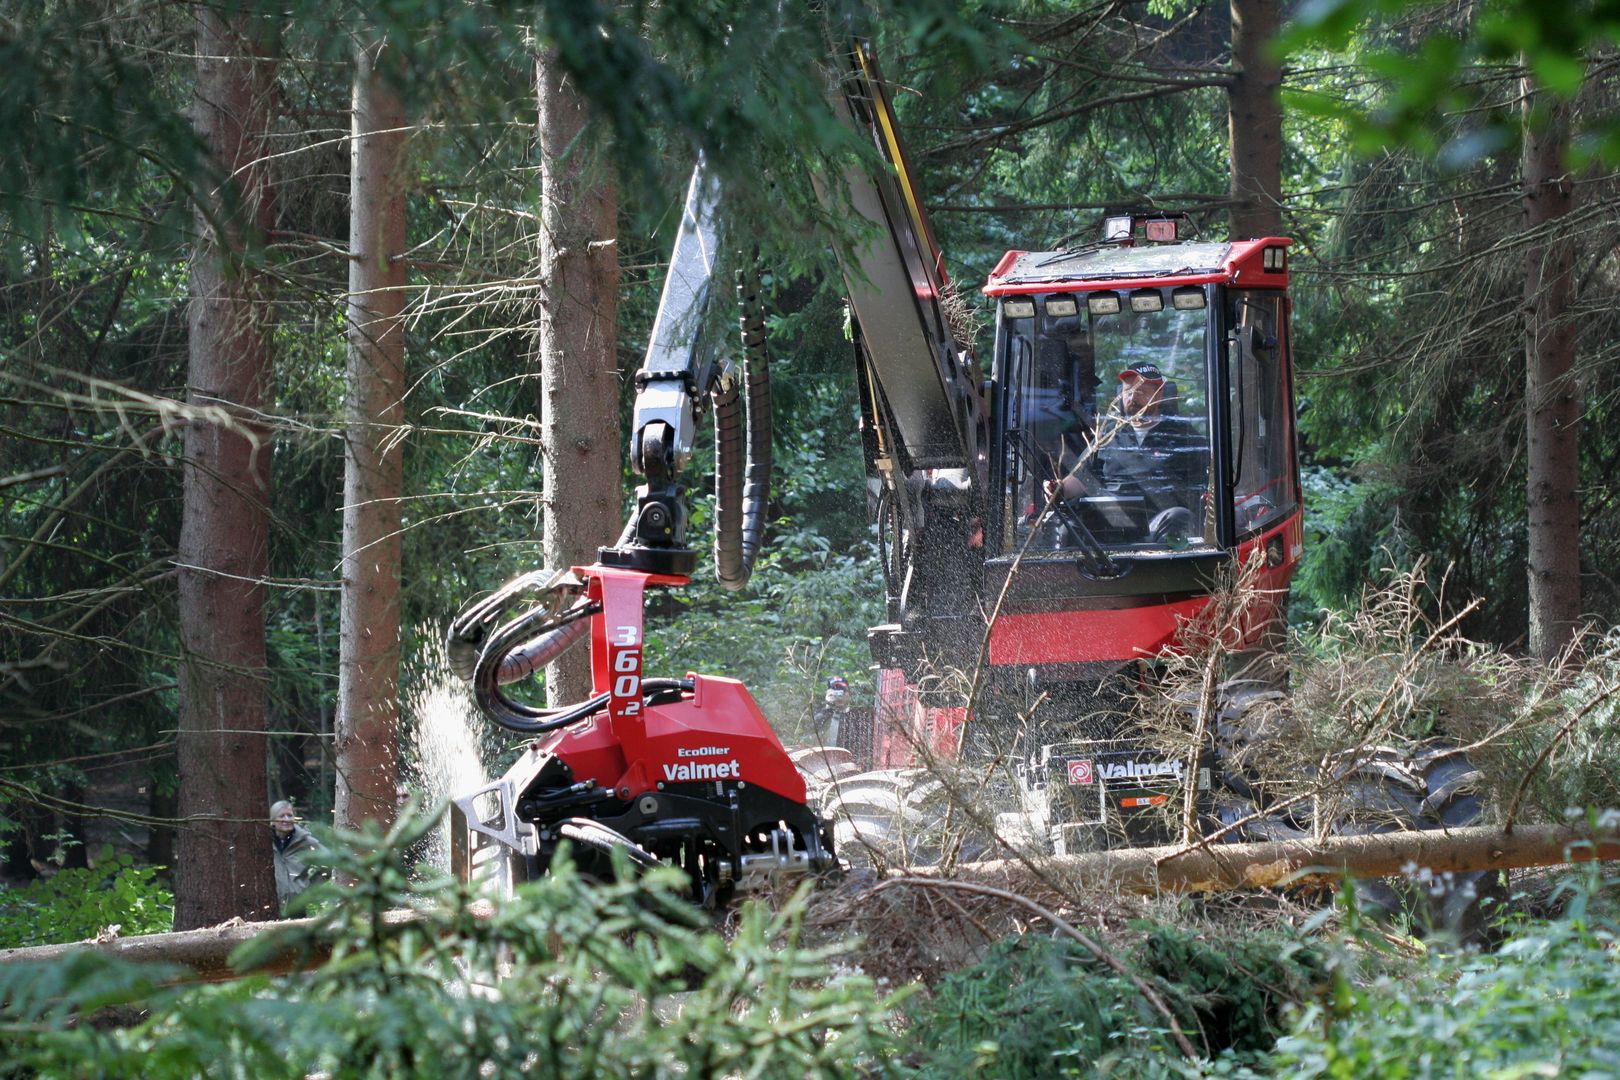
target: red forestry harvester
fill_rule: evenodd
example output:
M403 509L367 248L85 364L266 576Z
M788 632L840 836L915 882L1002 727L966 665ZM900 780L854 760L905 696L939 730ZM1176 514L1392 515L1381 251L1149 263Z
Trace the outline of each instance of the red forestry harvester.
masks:
M986 655L992 700L1040 701L1051 718L1107 673L1176 647L1179 621L1203 607L1225 568L1263 551L1265 586L1281 596L1302 548L1288 342L1287 239L1179 243L1174 217L1128 214L1110 219L1103 242L1061 251L1007 253L983 289L996 303L995 352L987 378L946 311L947 276L908 167L886 90L864 41L839 50L843 78L832 105L847 124L868 136L888 167L839 178L876 235L844 268L855 332L867 470L883 550L888 622L870 632L880 697L872 746L851 748L873 777L894 777L921 752L960 753L966 705L931 689L931 675ZM695 415L712 404L717 431L717 574L735 588L746 582L763 530L771 438L762 315L745 289L742 372L717 359L705 323L722 236L723 196L701 163L694 174L645 364L637 375L632 460L646 479L623 535L591 565L525 575L460 614L448 642L487 716L533 740L503 778L454 802L454 851L464 875L491 861L508 881L542 873L565 838L586 859L618 846L637 860L683 866L698 897L716 904L747 878L832 868L834 831L755 703L737 681L710 676L642 677L643 590L685 585L695 567L680 473L692 450ZM1156 757L1119 730L1087 731L1057 722L1024 738L1025 776L1045 810L1032 834L1060 849L1118 830L1119 816L1164 801L1164 789L1182 782L1178 762ZM595 695L574 707L546 710L513 700L505 688L588 636ZM863 779L855 776L826 802L860 818Z

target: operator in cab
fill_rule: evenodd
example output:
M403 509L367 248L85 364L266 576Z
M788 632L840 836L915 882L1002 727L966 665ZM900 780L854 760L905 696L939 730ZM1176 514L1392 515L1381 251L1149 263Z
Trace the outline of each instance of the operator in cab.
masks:
M1120 390L1110 414L1101 429L1098 455L1102 462L1105 483L1111 486L1134 483L1162 510L1181 504L1188 489L1201 481L1205 468L1203 439L1189 422L1172 414L1178 402L1156 364L1139 363L1119 373Z
M1120 390L1110 409L1097 428L1098 445L1095 456L1101 463L1103 484L1110 489L1128 484L1141 488L1160 511L1181 503L1188 488L1200 482L1205 468L1203 439L1191 424L1165 409L1175 404L1167 382L1155 364L1141 362L1119 372ZM1089 493L1086 470L1072 470L1061 479L1061 498L1070 499Z
M1173 386L1154 363L1138 362L1125 368L1118 373L1119 390L1106 414L1096 423L1094 450L1090 460L1070 470L1059 480L1046 483L1046 495L1067 500L1089 495L1128 493L1142 498L1154 539L1189 533L1195 520L1189 497L1203 488L1208 466L1207 443L1191 422L1174 414L1178 399Z

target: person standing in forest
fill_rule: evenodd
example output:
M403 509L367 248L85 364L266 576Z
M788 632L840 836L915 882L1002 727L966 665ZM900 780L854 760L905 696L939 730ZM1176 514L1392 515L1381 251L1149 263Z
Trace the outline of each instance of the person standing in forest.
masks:
M843 676L834 676L827 679L823 704L814 711L813 723L818 741L823 745L839 745L840 730L849 712L849 684Z
M321 845L304 827L298 824L293 804L285 800L274 802L270 808L273 854L279 912L285 917L292 900L303 893L313 881L315 869L310 856L319 850Z

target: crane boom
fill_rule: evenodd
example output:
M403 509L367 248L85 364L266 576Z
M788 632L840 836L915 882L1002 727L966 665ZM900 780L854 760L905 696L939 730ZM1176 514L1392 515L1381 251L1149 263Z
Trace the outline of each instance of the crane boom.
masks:
M944 305L949 281L908 162L889 96L867 42L855 38L839 55L842 68L833 106L845 123L869 136L887 168L875 171L855 163L840 177L852 205L877 234L843 263L844 277L866 361L884 414L889 445L904 473L919 469L977 469L984 410L969 343L958 342Z

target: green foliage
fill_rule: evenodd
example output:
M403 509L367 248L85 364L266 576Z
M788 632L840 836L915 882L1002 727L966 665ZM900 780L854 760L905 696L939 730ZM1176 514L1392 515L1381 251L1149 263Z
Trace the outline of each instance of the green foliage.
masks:
M180 190L195 190L208 174L200 145L182 110L177 86L145 54L159 48L170 27L170 15L152 9L136 15L90 0L45 3L40 0L23 0L0 20L0 115L0 139L23 152L7 153L0 162L0 254L9 266L21 266L24 240L39 242L48 236L52 212L119 196L149 180L152 162Z
M1487 100L1481 88L1503 77L1499 66L1524 63L1537 85L1568 101L1609 63L1603 53L1620 41L1620 6L1606 0L1572 4L1547 4L1529 0L1497 0L1453 13L1417 0L1315 0L1302 6L1279 45L1284 53L1320 48L1341 52L1375 40L1374 31L1394 24L1406 31L1399 46L1375 44L1360 49L1359 59L1386 84L1386 93L1370 106L1365 100L1295 97L1294 105L1345 119L1359 148L1374 153L1393 145L1412 148L1455 165L1468 164L1516 143L1521 121L1517 110ZM1620 159L1620 127L1611 116L1596 117L1577 144L1575 155L1580 161ZM1478 123L1451 133L1445 117L1483 104L1490 106Z
M163 996L165 983L185 972L182 967L159 964L133 964L90 951L76 951L65 957L47 962L0 964L0 1031L17 1054L8 1053L4 1076L29 1075L22 1071L25 1054L42 1058L63 1052L70 1056L73 1047L93 1043L102 1054L110 1048L104 1039L83 1037L84 1027L70 1033L69 1026L83 1012L150 1000ZM113 1075L105 1066L98 1072L90 1072L88 1067L78 1075ZM34 1043L25 1049L25 1040Z
M129 855L113 856L108 848L97 857L93 869L68 868L19 888L0 889L0 949L71 942L92 938L105 929L116 927L121 936L167 932L173 924L173 896L157 877L157 867L135 866Z
M981 963L945 977L929 999L911 1010L920 1077L983 1076L1017 1078L1036 1076L1177 1076L1197 1069L1199 1064L1182 1060L1164 1020L1132 981L1114 972L1070 940L1027 935L998 942ZM1325 954L1291 934L1271 931L1213 942L1169 925L1150 924L1125 962L1159 992L1197 1045L1200 1030L1208 1053L1229 1063L1259 1059L1281 1031L1284 1007L1304 1000L1325 970Z
M1227 190L1225 97L1218 82L1202 76L1226 64L1224 12L1175 1L1087 8L1044 0L1021 0L1008 12L996 12L1023 37L1003 44L999 61L962 71L939 62L939 57L891 43L884 60L893 83L912 92L895 93L897 112L912 146L910 154L952 273L967 294L973 292L1008 248L1031 250L1098 238L1103 206L1151 205L1190 210L1207 239L1224 232L1224 222L1202 209L1208 192Z
M1613 1076L1620 1070L1620 979L1616 978L1617 925L1591 915L1590 902L1600 889L1616 885L1590 876L1570 886L1574 900L1565 919L1528 927L1492 955L1431 953L1417 964L1358 987L1342 977L1331 999L1305 1008L1289 1036L1280 1040L1271 1063L1279 1075L1303 1078L1377 1077L1404 1080L1450 1077Z
M1517 688L1523 696L1522 719L1509 736L1484 751L1480 761L1503 792L1517 792L1523 785L1524 805L1520 815L1558 823L1570 816L1620 807L1620 631L1611 630L1601 637L1587 640L1581 662L1566 671L1536 672L1535 678L1522 680Z
M1368 568L1389 561L1405 567L1421 556L1447 575L1451 595L1485 598L1465 628L1474 637L1503 644L1521 642L1527 630L1525 429L1523 308L1525 236L1517 197L1520 163L1512 145L1479 144L1482 116L1517 116L1522 92L1514 64L1480 64L1465 12L1486 13L1513 5L1452 6L1390 4L1383 17L1357 25L1344 51L1299 51L1289 67L1289 231L1296 239L1294 331L1307 470L1307 559L1295 583L1307 609L1343 608ZM1580 314L1582 565L1609 564L1616 508L1602 481L1616 456L1609 409L1616 400L1610 246L1588 222L1572 218L1560 232L1586 277ZM1433 147L1473 148L1442 160L1383 140L1370 155L1357 147L1360 120L1385 118L1401 81L1433 70L1418 58L1416 42L1448 35L1463 51L1470 83L1467 108L1437 105L1422 128ZM1600 62L1573 104L1577 126L1612 120L1613 74ZM1583 609L1611 622L1620 595L1601 574L1583 574ZM1593 174L1580 188L1581 207L1595 219L1613 214L1616 188ZM1369 52L1401 57L1394 69L1366 62Z
M1230 1054L1242 1059L1267 1051L1282 1031L1285 1010L1307 999L1324 980L1329 958L1321 946L1283 929L1246 932L1242 927L1225 935L1208 936L1162 923L1150 925L1134 953L1139 970L1184 997L1192 1016L1182 1015L1183 1024L1195 1023L1212 1055Z
M1405 569L1411 555L1391 493L1376 484L1351 480L1332 470L1317 466L1302 469L1301 476L1308 513L1305 520L1307 550L1312 554L1302 565L1292 581L1292 603L1305 623L1325 610L1341 610L1356 602L1366 581L1392 568Z
M617 882L586 881L564 859L555 872L485 914L475 910L476 893L442 877L413 881L401 857L436 821L409 816L390 832L342 836L332 844L336 884L321 885L315 917L265 934L241 948L234 962L248 968L281 950L331 949L331 958L309 975L249 978L228 986L152 991L151 980L113 960L81 958L72 971L0 969L0 1027L8 1038L8 1065L37 1076L138 1075L145 1077L428 1077L502 1075L635 1077L740 1075L782 1077L874 1075L892 1046L884 1024L889 1010L866 978L834 972L836 951L809 947L801 940L802 895L776 913L759 904L745 908L730 939L722 938L677 890L685 875L663 870L638 880L621 861ZM151 1017L137 1028L102 1033L63 1026L64 1008L50 999L105 1001L145 998ZM402 907L414 910L410 920L384 917Z
M984 13L949 0L892 0L874 20L868 3L842 0L816 5L783 5L767 0L707 0L685 4L620 6L575 0L551 0L540 5L540 29L561 64L606 123L631 175L648 179L661 152L660 133L687 158L702 149L728 181L732 206L745 224L777 239L784 256L803 258L779 231L784 209L797 224L814 226L820 235L849 242L848 215L828 214L808 186L809 167L871 154L851 130L836 121L826 101L828 42L879 23L910 47L928 51L959 71L987 64L997 33ZM838 176L838 168L824 168L824 175Z

